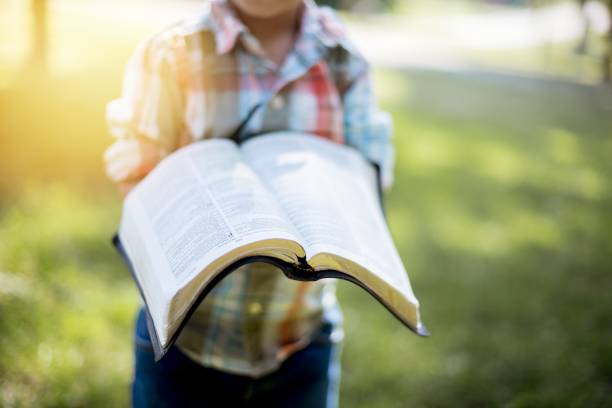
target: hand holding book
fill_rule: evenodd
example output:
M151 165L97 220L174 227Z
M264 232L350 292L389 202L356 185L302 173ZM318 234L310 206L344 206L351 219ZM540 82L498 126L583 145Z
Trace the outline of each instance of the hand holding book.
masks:
M366 289L406 325L420 335L428 335L420 319L418 301L414 295L404 267L392 241L379 204L375 171L356 150L308 135L282 132L253 138L239 146L227 139L214 139L186 146L165 159L126 197L117 245L130 266L148 310L156 357L160 358L173 343L186 319L214 284L241 264L259 261L275 264L291 279L310 280L333 277L351 280Z

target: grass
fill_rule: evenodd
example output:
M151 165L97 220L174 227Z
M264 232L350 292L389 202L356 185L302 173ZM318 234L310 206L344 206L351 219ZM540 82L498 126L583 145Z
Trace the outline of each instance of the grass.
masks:
M612 152L609 90L599 89L605 97L596 103L598 90L580 86L471 75L450 76L428 72L392 73L380 78L386 107L393 111L397 127L399 157L396 187L388 201L389 223L423 306L424 318L434 336L424 342L398 330L396 323L373 305L366 310L367 297L349 286L341 289L348 321L344 387L347 406L420 406L609 406L612 351L610 340L609 254L612 250L609 213L610 193L607 184L611 168L606 156Z
M387 198L388 222L422 305L423 317L433 336L425 341L408 332L365 292L349 284L339 284L339 294L346 318L341 402L346 407L465 406L612 406L612 309L610 262L612 251L611 179L612 175L612 94L610 88L472 72L452 74L413 70L378 72L376 77L382 105L393 114L398 155L395 187ZM0 91L0 175L0 407L69 406L126 406L131 372L131 326L138 299L133 283L108 242L120 214L120 201L102 175L101 151L109 142L103 119L104 103L118 93L122 65L136 37L118 25L112 38L125 36L84 72L53 77L35 76L18 78Z
M370 407L503 405L514 406L609 406L612 375L612 333L609 261L612 250L610 203L611 97L608 89L468 74L454 75L413 72L382 72L377 77L384 107L394 113L398 158L395 188L387 199L389 223L423 306L423 316L434 336L427 340L415 338L359 288L342 283L338 292L346 314L346 338L343 357L342 405ZM0 222L0 406L126 406L131 369L130 332L137 299L133 284L108 243L119 216L119 199L94 176L86 188L79 177L5 187ZM93 162L98 151L61 151L66 168Z
M109 239L117 212L117 202L110 197L99 197L94 201L83 191L76 191L60 183L43 187L39 186L19 192L19 198L2 212L0 226L0 330L3 334L0 338L0 406L121 406L126 404L127 394L126 383L131 371L130 353L130 328L137 298L136 291L110 248Z
M471 65L488 69L512 72L529 76L534 74L551 77L571 79L591 83L598 83L602 81L602 60L605 48L603 38L592 33L589 37L589 51L581 54L576 51L578 40L566 42L541 45L523 49L503 50L481 50L477 51L469 50L462 51L463 56Z

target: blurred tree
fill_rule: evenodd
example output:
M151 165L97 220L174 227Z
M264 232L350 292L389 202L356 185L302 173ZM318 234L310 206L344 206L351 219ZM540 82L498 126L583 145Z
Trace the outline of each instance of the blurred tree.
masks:
M583 30L582 35L576 48L576 52L579 54L587 54L589 50L590 21L585 10L585 6L588 0L577 0L578 5L580 12L580 17L582 21L583 26Z
M604 55L602 61L603 80L608 83L612 82L612 0L607 0L608 18L609 23L608 27L608 31L606 34Z
M601 58L601 73L603 82L608 83L612 83L612 0L599 0L607 11L609 24L606 32L604 35L604 49ZM587 0L576 0L580 11L584 26L582 35L576 47L575 51L580 54L588 54L589 48L589 37L591 32L590 27L591 23L585 11L585 7L589 1ZM530 7L541 7L559 0L529 0Z
M607 0L604 3L608 13L608 20L610 23L608 27L608 31L604 34L604 49L602 57L602 78L604 82L612 82L612 0ZM580 54L588 54L589 50L590 24L590 20L585 10L587 0L577 0L584 26L583 32L580 40L576 48L576 52Z
M47 14L48 0L32 0L33 28L33 37L32 64L35 66L43 69L46 67L47 53Z

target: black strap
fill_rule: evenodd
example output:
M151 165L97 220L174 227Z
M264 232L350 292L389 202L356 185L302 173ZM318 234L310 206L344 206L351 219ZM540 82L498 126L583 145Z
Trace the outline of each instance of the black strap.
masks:
M237 144L239 144L246 139L241 137L241 135L246 128L248 123L263 104L264 103L260 102L253 107L249 112L246 117L238 126L229 138Z

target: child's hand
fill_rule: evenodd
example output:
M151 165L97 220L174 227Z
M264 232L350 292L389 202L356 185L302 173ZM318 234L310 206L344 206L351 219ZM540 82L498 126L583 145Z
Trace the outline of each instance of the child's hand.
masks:
M121 182L129 178L140 165L141 157L138 140L133 138L128 138L124 139L120 139L107 148L104 153L105 167L107 175L113 180L117 182Z
M159 160L162 154L159 147L156 142L145 138L128 137L119 139L105 150L104 157L106 174L117 183L120 192L124 198L147 173L155 167Z

